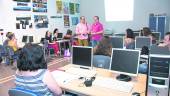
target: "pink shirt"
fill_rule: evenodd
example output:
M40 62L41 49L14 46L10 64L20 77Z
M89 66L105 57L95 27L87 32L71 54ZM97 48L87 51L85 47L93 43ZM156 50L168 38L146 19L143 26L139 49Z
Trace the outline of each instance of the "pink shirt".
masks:
M90 27L89 26L86 22L86 24L81 23L77 24L76 29L76 34L81 34L79 35L78 35L78 39L88 39L88 35Z
M97 23L93 23L91 30L93 33L97 33L98 32L103 31L103 25L99 22L95 22ZM92 40L100 40L102 38L102 34L94 34L96 35L92 35Z

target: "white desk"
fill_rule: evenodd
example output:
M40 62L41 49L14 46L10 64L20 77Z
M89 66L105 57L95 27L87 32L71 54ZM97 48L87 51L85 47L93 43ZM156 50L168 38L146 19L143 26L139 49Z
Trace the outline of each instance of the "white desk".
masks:
M80 86L81 83L82 85L82 81L77 79L73 79L68 82L64 84L60 82L58 82L60 86L63 90L71 92L77 94L81 96L83 95L98 96L132 96L130 95L134 92L137 92L142 93L141 96L145 96L146 79L146 75L142 74L139 74L137 78L136 79L132 79L131 83L132 82L134 82L134 87L131 92L128 93L124 92L116 91L118 90L109 89L97 86L86 87L84 86ZM116 75L105 69L97 68L96 67L97 75L97 76L101 76L115 78ZM63 70L66 70L72 66L74 65L70 64L65 66L59 69ZM55 78L55 71L52 73Z

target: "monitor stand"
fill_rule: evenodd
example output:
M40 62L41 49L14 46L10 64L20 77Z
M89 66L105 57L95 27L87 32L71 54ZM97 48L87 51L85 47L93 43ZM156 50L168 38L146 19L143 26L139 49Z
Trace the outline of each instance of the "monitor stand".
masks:
M83 66L80 66L81 69L85 69L89 70L91 69Z
M121 74L117 76L116 79L121 81L125 81L126 82L131 81L131 77L127 75Z

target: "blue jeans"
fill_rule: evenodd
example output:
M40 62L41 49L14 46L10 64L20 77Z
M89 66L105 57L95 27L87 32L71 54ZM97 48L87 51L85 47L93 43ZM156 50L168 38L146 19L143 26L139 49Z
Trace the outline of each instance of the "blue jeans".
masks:
M91 40L92 47L94 47L100 42L98 40Z
M147 69L148 65L144 63L139 65L139 69L138 72L140 73L147 74Z

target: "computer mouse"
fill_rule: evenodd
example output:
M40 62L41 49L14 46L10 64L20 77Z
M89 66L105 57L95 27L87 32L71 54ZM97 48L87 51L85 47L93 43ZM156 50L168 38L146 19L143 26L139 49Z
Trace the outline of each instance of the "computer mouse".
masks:
M140 96L140 93L136 92L134 92L133 91L132 96Z
M81 79L79 80L84 79L84 77L80 77L77 79Z

